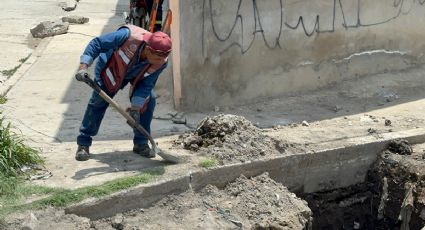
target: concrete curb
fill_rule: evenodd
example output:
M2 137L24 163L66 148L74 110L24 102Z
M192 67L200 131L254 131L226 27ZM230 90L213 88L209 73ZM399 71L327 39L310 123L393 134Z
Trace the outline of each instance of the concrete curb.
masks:
M401 138L406 140L413 144L425 142L425 129L415 129L399 132L382 134L381 139L371 136L348 139L345 146L311 153L300 153L276 157L271 159L267 159L212 168L208 170L202 169L187 175L168 180L136 187L129 190L120 192L101 199L88 200L66 208L64 212L94 219L109 217L115 214L138 208L146 208L167 195L176 194L192 189L196 191L210 184L221 187L233 181L242 174L248 177L255 176L265 172L269 172L270 177L286 186L291 191L296 191L308 193L344 187L363 182L370 167L376 160L379 153L384 150L390 141Z
M190 176L184 176L176 178L167 181L163 181L152 184L142 185L129 190L122 191L102 199L85 201L79 204L66 209L65 213L73 213L82 216L88 217L91 219L98 219L110 216L112 216L118 212L140 208L147 208L164 197L171 194L179 194L190 189L189 184Z
M5 81L4 84L0 85L0 95L2 96L6 96L6 95L9 91L30 69L42 54L47 47L50 42L53 38L54 37L48 37L43 39L42 39L37 47L28 59L23 63L21 65L14 74Z

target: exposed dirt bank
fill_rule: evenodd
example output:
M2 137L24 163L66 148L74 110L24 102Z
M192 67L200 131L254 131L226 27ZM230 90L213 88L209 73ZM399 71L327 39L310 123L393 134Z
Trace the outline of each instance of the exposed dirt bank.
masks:
M308 203L314 214L313 229L368 229L372 230L379 229L385 230L392 229L402 229L421 230L425 225L425 198L424 179L425 172L423 169L425 165L423 149L414 150L406 140L397 140L390 143L387 150L382 153L379 159L373 166L369 172L368 177L366 182L345 188L305 195L301 195Z

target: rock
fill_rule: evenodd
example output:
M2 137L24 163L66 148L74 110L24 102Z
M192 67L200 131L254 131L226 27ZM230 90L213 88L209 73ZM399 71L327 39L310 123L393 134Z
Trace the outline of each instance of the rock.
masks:
M391 120L387 119L385 121L385 126L391 126L392 123Z
M302 126L307 126L308 128L309 125L310 124L306 121L302 121Z
M369 134L372 134L377 133L377 130L373 128L370 128L367 130Z
M353 225L353 229L357 229L355 230L360 229L360 223L356 221L354 221Z
M187 124L187 120L186 117L181 117L179 118L172 118L172 122L176 124Z
M343 107L339 105L335 105L333 109L335 111L333 112L338 112L343 109Z
M38 227L39 223L38 219L36 217L33 213L29 213L31 214L25 219L23 224L22 225L21 230L34 230Z
M89 22L89 18L87 18L82 16L72 15L74 16L70 16L62 17L62 22L67 22L71 24L82 24L87 23Z
M69 23L67 22L53 21L45 21L30 29L31 35L35 38L43 38L58 35L67 33L69 27Z
M399 97L396 93L389 93L385 95L384 96L386 102L391 102L400 98Z
M411 155L413 151L411 146L410 145L407 140L394 140L389 143L388 150L392 152L393 153L401 155Z
M118 214L112 219L112 223L111 224L113 228L120 230L124 229L124 223L123 225L124 220L124 216L122 214Z
M75 10L77 6L77 2L75 2L73 6L63 6L62 9L63 10L68 12L71 11Z
M170 127L170 132L179 132L179 128L175 126L174 125L171 129Z

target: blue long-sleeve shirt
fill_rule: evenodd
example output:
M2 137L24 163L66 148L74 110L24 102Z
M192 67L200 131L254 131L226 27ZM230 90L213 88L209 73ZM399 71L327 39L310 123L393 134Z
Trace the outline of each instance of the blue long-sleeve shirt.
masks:
M112 55L114 51L118 49L130 36L130 30L124 27L116 31L97 37L90 41L80 59L80 63L87 64L89 67L97 57L98 58L95 70L95 80L99 85L103 85L100 75L108 60ZM167 62L157 70L144 78L137 85L133 92L133 95L131 99L131 106L142 107L143 106L151 94L158 78L160 74L167 65ZM149 63L146 61L140 61L140 53L144 47L141 47L133 58L137 58L136 62L128 70L125 77L125 82L128 82L137 77L137 76ZM121 88L125 86L124 84Z

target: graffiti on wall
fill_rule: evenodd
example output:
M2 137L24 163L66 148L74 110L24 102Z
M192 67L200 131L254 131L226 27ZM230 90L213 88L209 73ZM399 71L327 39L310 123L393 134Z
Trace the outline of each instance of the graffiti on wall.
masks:
M230 29L223 31L219 31L218 27L217 16L214 15L215 6L214 5L214 0L203 0L202 44L203 55L205 53L205 32L207 26L210 26L215 37L219 41L229 43L220 53L222 53L233 47L237 47L242 54L246 53L257 39L260 35L265 45L269 49L281 48L280 42L284 29L293 30L301 29L307 37L322 33L331 33L336 31L336 23L337 17L341 17L342 22L341 26L345 29L353 29L363 27L367 27L379 25L387 23L396 19L402 15L408 14L415 5L424 5L425 0L401 0L385 1L386 3L391 5L394 9L394 14L372 21L364 22L361 15L364 8L368 1L364 0L357 0L356 9L347 9L344 5L344 0L333 0L331 20L323 23L319 14L317 14L310 25L306 25L304 16L299 16L296 22L288 22L284 21L284 0L276 0L280 6L280 17L276 17L276 21L272 22L276 32L271 41L265 37L270 37L263 28L265 24L260 15L266 14L263 9L263 13L258 6L258 0L239 0L234 15L230 21L231 25ZM252 6L252 14L253 20L246 20L242 14L241 6L248 3ZM356 15L355 22L350 24L346 16L348 11L353 11ZM244 36L246 28L250 28L253 32L249 39ZM232 35L236 33L243 35L238 39L232 39ZM408 8L408 1L411 3Z

